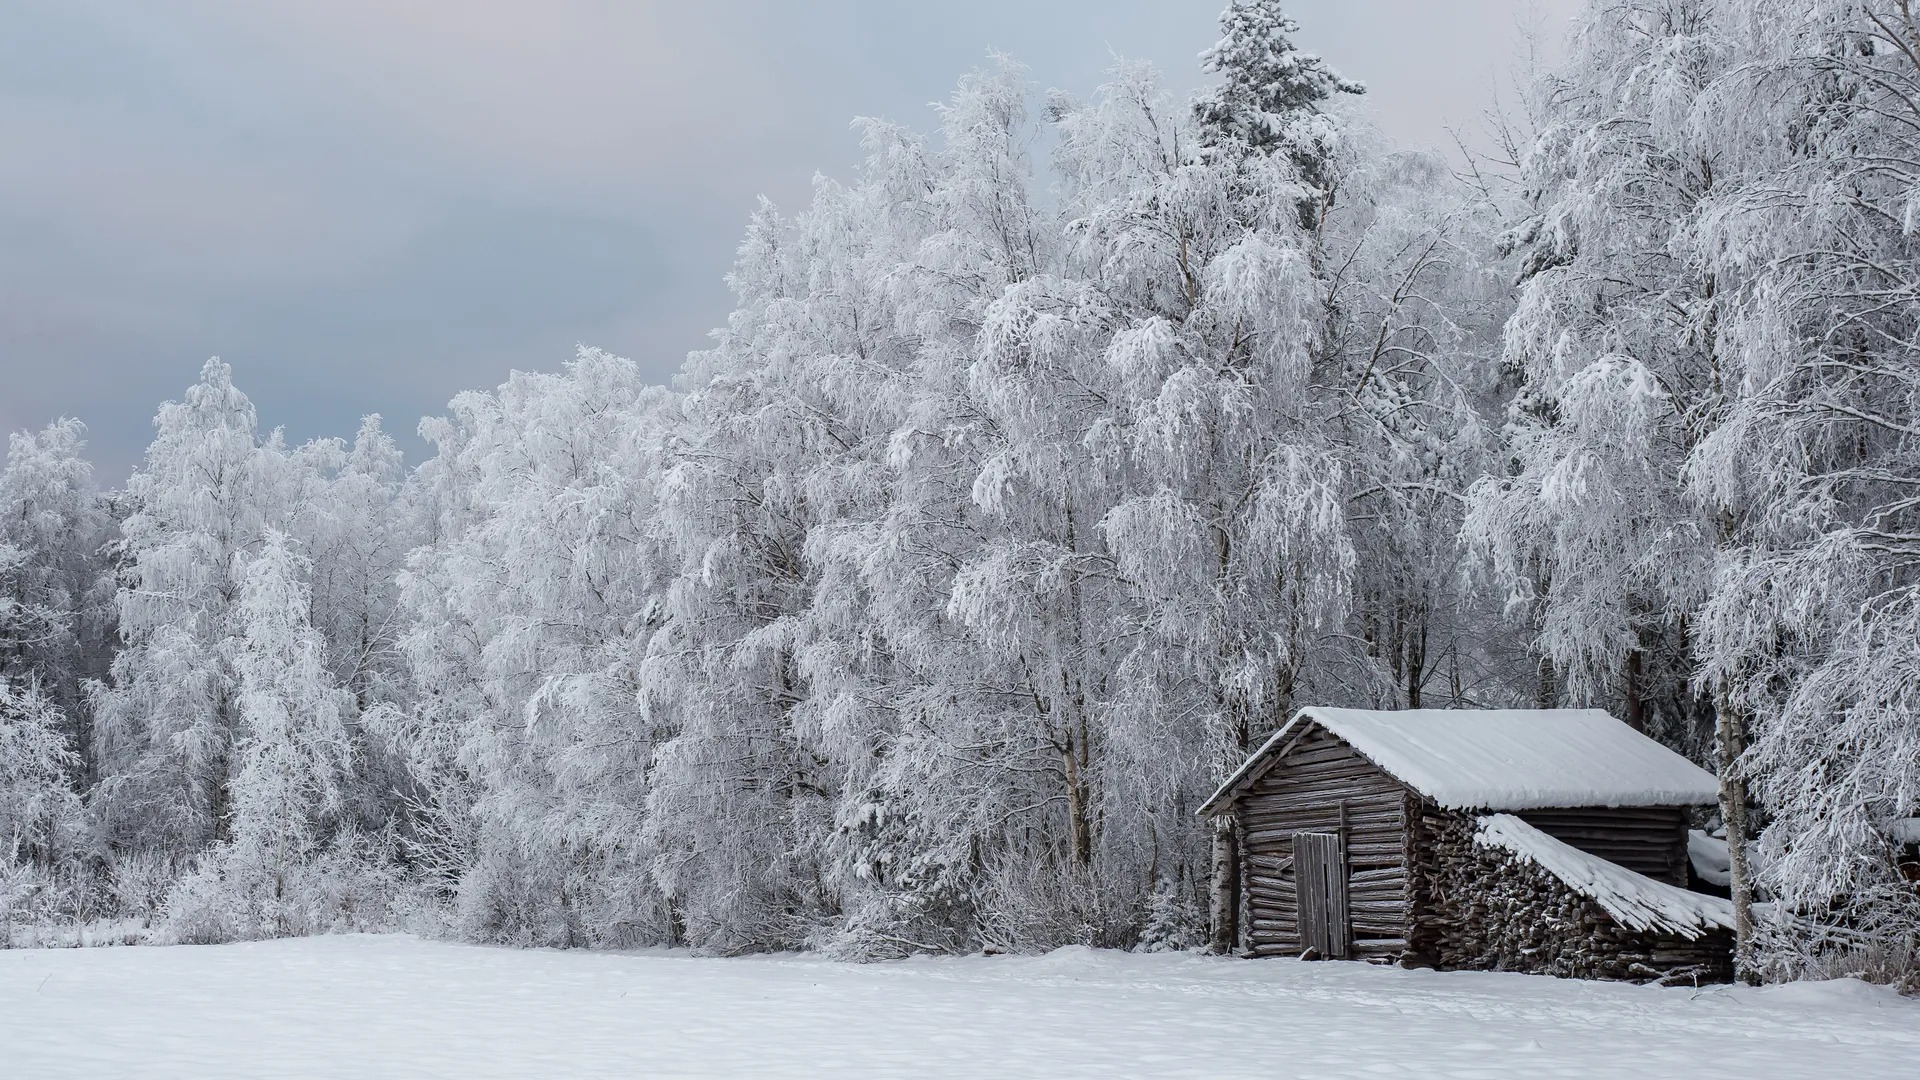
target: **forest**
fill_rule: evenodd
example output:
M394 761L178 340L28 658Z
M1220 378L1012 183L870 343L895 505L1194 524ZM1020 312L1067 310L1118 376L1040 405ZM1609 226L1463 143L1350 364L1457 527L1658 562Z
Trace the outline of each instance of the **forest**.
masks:
M395 928L471 941L550 947L682 946L714 954L806 949L849 960L1082 945L1159 951L1207 947L1219 835L1195 808L1296 707L1600 706L1718 774L1731 852L1747 976L1915 978L1920 947L1920 649L1920 25L1908 0L1591 0L1558 61L1489 114L1485 153L1394 147L1366 119L1364 88L1305 51L1277 0L1232 0L1203 64L1210 88L1179 101L1149 67L1120 62L1090 98L1041 91L1011 57L961 77L930 132L864 119L865 165L789 213L763 202L737 248L733 312L667 388L599 349L461 396L418 427L432 454L411 465L375 415L351 438L289 444L217 359L158 413L142 464L118 485L93 473L77 419L12 435L0 479L0 943L209 942Z

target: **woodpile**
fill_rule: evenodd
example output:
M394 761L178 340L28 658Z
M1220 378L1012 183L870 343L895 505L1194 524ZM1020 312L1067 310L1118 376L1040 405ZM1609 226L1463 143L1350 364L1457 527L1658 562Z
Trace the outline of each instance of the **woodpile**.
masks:
M1575 892L1547 871L1508 852L1474 844L1475 821L1470 815L1427 808L1422 816L1416 874L1425 902L1418 904L1414 948L1441 969L1519 971L1567 977L1660 982L1664 984L1723 982L1731 979L1731 934L1724 930L1711 930L1695 941L1670 933L1637 931L1620 925L1595 902Z

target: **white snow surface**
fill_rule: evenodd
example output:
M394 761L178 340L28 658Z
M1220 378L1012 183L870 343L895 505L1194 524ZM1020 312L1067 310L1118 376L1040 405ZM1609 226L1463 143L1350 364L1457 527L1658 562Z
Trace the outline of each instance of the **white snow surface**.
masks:
M1495 814L1480 818L1475 843L1508 851L1543 868L1579 894L1592 899L1621 925L1640 931L1657 930L1674 933L1693 941L1715 926L1731 930L1734 924L1731 901L1661 882L1574 847L1509 814Z
M1920 817L1893 819L1889 826L1888 832L1895 842L1904 845L1920 844Z
M1695 874L1703 880L1724 887L1731 885L1731 863L1727 842L1721 838L1714 837L1702 830L1688 830L1688 854Z
M1409 971L1358 964L1113 953L1071 948L1040 957L939 958L860 966L794 956L702 960L671 952L623 954L492 949L394 936L340 936L229 945L0 952L0 1075L14 1079L424 1078L733 1077L1339 1078L1378 1075L1442 1078L1685 1077L1691 1080L1910 1076L1920 1049L1920 1003L1853 981L1760 988L1665 989L1509 974Z
M1704 805L1717 801L1718 789L1714 776L1600 709L1512 710L1375 710L1310 707L1301 710L1242 765L1204 805L1210 807L1307 721L1317 722L1380 767L1441 806L1451 809L1524 810L1550 807Z

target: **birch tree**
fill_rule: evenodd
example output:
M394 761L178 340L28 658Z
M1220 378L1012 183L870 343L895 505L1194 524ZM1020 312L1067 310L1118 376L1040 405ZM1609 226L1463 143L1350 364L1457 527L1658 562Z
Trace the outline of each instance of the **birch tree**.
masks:
M111 681L96 692L103 783L96 798L110 842L184 856L229 835L234 745L239 721L234 649L242 565L257 549L269 524L279 520L286 454L275 439L260 440L252 403L233 385L228 365L210 359L182 401L164 404L155 418L156 438L125 490L131 513L123 525L125 576L116 601L122 647L112 664Z
M327 664L324 640L311 624L310 563L283 532L269 528L258 553L241 568L234 661L240 726L234 746L235 771L230 783L231 818L224 837L201 855L197 868L167 901L174 931L186 941L210 941L310 933L330 924L326 892L342 883L346 868L337 862L323 867L321 858L342 824L343 790L352 764L347 722L353 699L335 684Z
M65 720L56 704L33 679L20 683L0 678L0 839L7 864L30 864L43 873L51 872L56 862L83 848L83 807L74 783L82 761L67 737Z
M1716 563L1713 594L1702 619L1702 682L1715 686L1748 727L1751 746L1740 765L1767 816L1754 877L1777 898L1758 949L1748 948L1742 962L1780 976L1880 969L1881 978L1914 978L1883 958L1910 951L1920 896L1900 870L1895 821L1920 813L1920 720L1914 706L1920 578L1916 578L1914 332L1920 311L1913 233L1917 146L1911 123L1920 112L1920 36L1908 3L1757 5L1732 20L1745 63L1725 76L1699 110L1702 129L1714 130L1748 182L1722 199L1705 232L1721 276L1742 282L1725 318L1728 400L1723 421L1688 465L1691 488L1735 527Z
M85 693L86 681L103 676L111 657L112 612L110 564L105 549L115 534L106 498L94 485L91 464L83 457L85 428L78 420L60 419L38 432L10 435L6 466L0 474L0 676L37 682L64 720L69 742L83 757L73 780L83 788L93 782L91 724Z
M638 667L658 620L664 561L650 531L665 399L642 385L631 362L585 349L558 375L519 373L493 393L461 395L450 423L431 425L441 449L430 470L440 507L433 542L414 553L404 582L413 621L400 646L413 660L416 698L411 716L384 719L423 782L415 808L429 856L472 860L456 868L461 927L478 938L558 945L622 942L663 928L639 841L653 741L639 713ZM470 829L466 851L441 846Z

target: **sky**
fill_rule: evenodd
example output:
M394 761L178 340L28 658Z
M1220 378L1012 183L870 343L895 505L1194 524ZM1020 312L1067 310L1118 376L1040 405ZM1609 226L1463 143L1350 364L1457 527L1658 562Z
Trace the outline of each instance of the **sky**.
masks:
M181 395L209 355L227 360L267 427L283 426L290 440L352 434L362 413L379 412L417 460L414 425L462 390L495 387L514 369L556 370L582 342L633 358L649 377L665 383L732 306L723 278L757 197L802 209L813 175L849 176L861 157L851 119L877 115L925 129L959 77L998 50L1026 64L1036 85L1089 95L1117 57L1152 61L1183 96L1204 82L1196 55L1216 38L1220 0L972 0L953 2L715 0L0 0L0 427L12 432L70 414L86 421L102 485L117 486L141 456L158 403ZM1295 0L1299 44L1369 85L1367 109L1402 144L1445 146L1450 127L1472 132L1531 35L1552 55L1575 0Z

